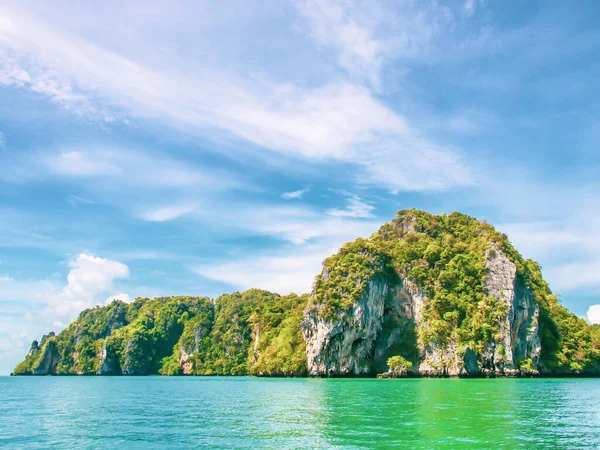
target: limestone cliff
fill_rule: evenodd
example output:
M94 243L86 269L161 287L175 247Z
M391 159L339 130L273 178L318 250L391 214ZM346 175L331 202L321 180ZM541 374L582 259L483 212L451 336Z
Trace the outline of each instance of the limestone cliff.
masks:
M376 274L368 282L366 287L360 297L344 315L334 320L320 318L320 314L322 305L315 305L314 309L307 310L304 321L300 324L307 347L307 363L310 375L369 375L372 366L368 362L375 348L375 342L382 328L385 305L391 289L390 283L380 274ZM327 277L326 270L323 277Z
M537 374L541 368L540 308L534 298L532 283L503 250L507 244L503 236L488 225L473 220L435 223L440 230L430 231L417 216L404 215L381 230L369 240L360 240L325 262L323 272L317 279L304 319L300 324L306 344L308 372L314 376L370 376L387 371L386 361L390 356L400 355L412 363L412 374L418 376L516 376ZM451 243L457 249L444 255L437 244L441 239Z

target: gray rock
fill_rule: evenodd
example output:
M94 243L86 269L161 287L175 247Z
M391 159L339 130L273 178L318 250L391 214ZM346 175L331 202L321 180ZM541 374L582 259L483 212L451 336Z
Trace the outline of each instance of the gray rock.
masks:
M107 347L106 343L104 343L98 356L99 358L99 368L97 372L98 375L117 375L121 374L118 358L112 349Z
M370 280L360 297L351 310L339 319L325 320L320 318L320 305L314 310L307 309L304 319L300 324L306 344L307 363L309 374L313 376L319 376L368 375L371 370L369 361L374 345L382 325L385 301L389 291L389 285L384 275L378 274Z
M56 375L58 361L60 360L61 356L56 343L54 340L49 339L46 343L43 348L43 353L38 363L33 369L33 375Z
M518 368L519 360L531 358L534 367L538 366L541 350L541 343L538 326L539 311L532 294L528 287L517 276L517 270L515 264L510 261L502 251L493 246L487 252L486 266L488 273L486 280L486 288L489 294L505 303L507 312L506 321L500 326L503 338L492 347L484 356L483 365L500 373Z

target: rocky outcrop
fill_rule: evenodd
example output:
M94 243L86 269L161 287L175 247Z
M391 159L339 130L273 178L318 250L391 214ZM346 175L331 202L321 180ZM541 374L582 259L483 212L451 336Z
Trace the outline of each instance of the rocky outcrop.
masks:
M321 306L317 304L315 309L308 309L303 320L300 324L306 344L307 364L310 375L341 376L348 375L357 376L370 374L371 370L370 361L375 342L382 328L385 305L390 289L388 281L382 274L376 274L368 283L360 298L354 304L352 309L339 319L325 320L320 319Z
M482 371L486 373L497 372L495 373L512 372L518 369L521 361L529 359L534 367L538 367L541 350L541 344L538 327L539 309L530 290L517 275L516 265L509 260L506 255L493 245L487 252L486 265L488 273L485 283L488 294L498 299L504 303L507 313L505 321L501 325L502 340L490 344L482 358Z
M423 307L428 300L424 291L406 276L391 277L384 275L383 270L377 270L350 309L339 317L322 318L322 304L314 303L307 308L304 319L300 324L306 344L308 370L311 376L366 376L384 372L391 377L395 375L387 372L387 357L401 355L413 363L413 375L430 377L461 376L520 376L519 366L521 361L530 359L533 367L538 365L541 347L537 323L539 312L532 295L522 280L518 280L516 266L498 249L492 246L486 254L486 266L488 274L484 282L487 293L502 302L506 309L506 319L498 326L501 339L487 343L484 353L477 354L474 349L451 342L441 346L434 342L424 345L418 339L419 331L430 326L423 318ZM410 223L404 231L413 231ZM324 269L323 278L330 276Z
M40 350L39 344L37 340L34 340L31 345L30 348L29 353L28 351L27 357L31 358L32 357Z
M178 362L184 375L192 375L194 372L194 365L192 357L193 355L198 353L201 341L210 333L210 325L204 321L198 323L194 323L192 330L193 330L193 338L185 340L185 342L180 340L178 347Z
M55 339L48 339L42 349L42 353L41 357L38 362L33 369L33 375L56 375L57 371L57 366L61 356L56 343Z
M123 304L117 303L113 309L110 316L108 321L101 335L102 338L106 338L115 330L124 327L128 323L126 319L126 313L127 311Z
M114 350L111 346L107 346L106 341L102 346L99 355L99 368L97 372L98 375L117 375L121 374L121 370L119 366L118 356Z
M191 375L193 372L193 366L192 362L189 361L191 354L187 353L182 345L179 348L179 362L181 366L183 374L186 375Z

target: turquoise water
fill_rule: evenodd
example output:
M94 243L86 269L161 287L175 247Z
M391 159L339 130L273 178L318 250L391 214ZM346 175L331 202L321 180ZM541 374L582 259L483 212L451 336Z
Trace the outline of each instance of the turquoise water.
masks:
M600 379L567 380L544 379L526 380L483 380L421 379L398 380L356 379L269 379L216 377L204 378L130 377L0 377L0 446L13 449L170 448L429 448L434 449L531 448L600 448Z

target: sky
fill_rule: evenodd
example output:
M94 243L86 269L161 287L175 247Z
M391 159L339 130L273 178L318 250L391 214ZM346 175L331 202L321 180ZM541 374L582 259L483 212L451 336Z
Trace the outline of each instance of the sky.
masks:
M167 295L205 295L213 298L222 293L256 287L283 293L308 293L323 260L347 241L372 234L399 209L420 208L436 214L459 211L490 222L507 235L523 256L540 261L546 278L565 306L591 322L600 322L600 69L600 5L596 2L467 0L445 1L420 0L370 1L325 0L203 1L83 1L3 0L0 4L0 374L7 374L25 356L31 342L50 330L61 331L83 309L118 299Z

